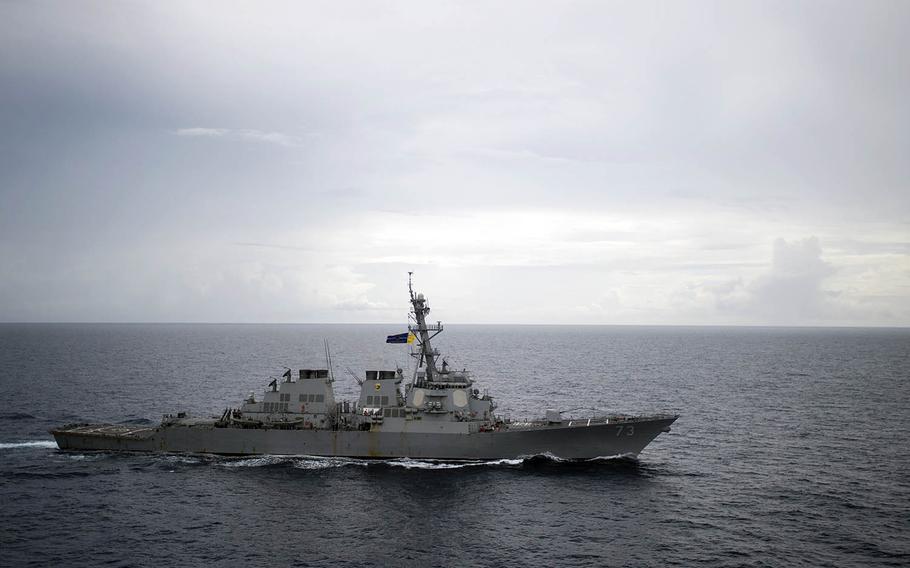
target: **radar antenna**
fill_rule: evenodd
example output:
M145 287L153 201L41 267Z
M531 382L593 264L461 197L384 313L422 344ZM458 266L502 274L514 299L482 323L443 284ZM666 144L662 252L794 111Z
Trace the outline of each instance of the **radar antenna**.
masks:
M441 320L434 325L427 325L426 317L431 310L423 294L415 294L413 287L413 272L409 271L408 286L412 308L410 318L416 325L408 325L409 332L414 334L418 346L417 353L412 354L418 361L415 376L418 369L426 362L426 381L430 382L434 381L439 372L436 367L436 360L440 353L431 346L431 339L443 331Z

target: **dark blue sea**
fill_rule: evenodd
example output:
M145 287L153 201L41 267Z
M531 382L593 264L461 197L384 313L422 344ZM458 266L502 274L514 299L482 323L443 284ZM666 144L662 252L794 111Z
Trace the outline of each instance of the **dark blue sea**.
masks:
M438 343L454 367L473 369L479 384L498 398L500 413L516 418L542 415L546 408L588 408L629 413L676 412L682 417L635 460L575 464L544 459L476 464L279 457L225 458L203 455L129 455L59 452L46 430L54 426L79 421L153 424L165 413L218 414L290 367L324 367L323 337L333 346L339 398L354 397L357 385L346 373L407 364L406 346L383 343L396 326L346 325L291 325L1 324L0 343L0 564L7 566L889 566L910 566L910 330L547 326L449 326Z

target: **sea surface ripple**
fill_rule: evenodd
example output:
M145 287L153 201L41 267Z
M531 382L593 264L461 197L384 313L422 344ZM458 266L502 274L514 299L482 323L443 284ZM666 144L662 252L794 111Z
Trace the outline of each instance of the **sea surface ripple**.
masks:
M541 416L546 408L580 408L632 413L678 412L682 418L635 460L613 458L574 464L546 458L452 464L426 460L361 460L304 456L233 457L60 452L46 430L70 421L156 424L162 414L181 410L200 415L218 414L290 367L324 367L322 338L330 339L337 368L336 397L354 398L357 386L343 371L406 366L406 347L382 342L395 326L356 325L0 324L0 566L413 566L910 566L910 330L552 326L449 326L439 345L454 368L468 367L499 402L500 412L515 418Z

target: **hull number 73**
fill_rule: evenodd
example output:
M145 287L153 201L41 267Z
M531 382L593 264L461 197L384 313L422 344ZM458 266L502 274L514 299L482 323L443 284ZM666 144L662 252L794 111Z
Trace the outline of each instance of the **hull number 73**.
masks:
M621 425L617 427L616 436L618 437L624 434L627 436L634 436L634 425Z

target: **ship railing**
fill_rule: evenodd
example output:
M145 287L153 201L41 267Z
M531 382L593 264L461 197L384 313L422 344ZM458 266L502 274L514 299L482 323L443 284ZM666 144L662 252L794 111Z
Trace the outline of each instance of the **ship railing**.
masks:
M563 416L559 422L551 422L544 418L528 418L524 417L507 420L507 423L510 428L535 428L550 425L557 425L565 427L584 427L596 425L622 423L635 420L641 417L630 415L593 415L588 417L568 416Z
M439 332L443 331L443 326L440 322L439 324L429 324L422 328L416 325L409 325L408 327L409 331L413 333L421 331L422 329L429 332Z

